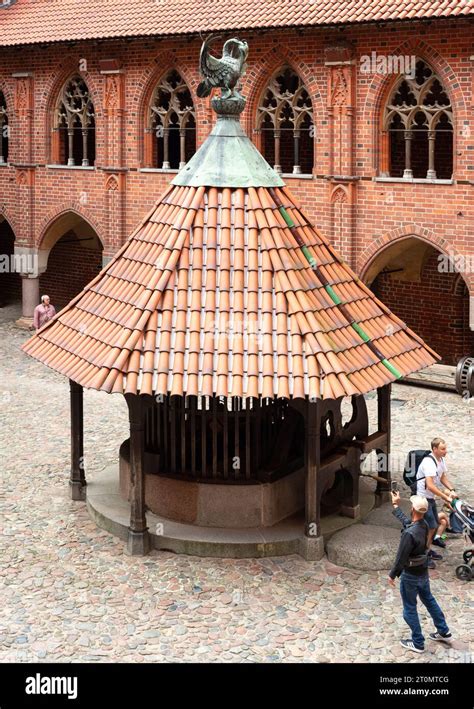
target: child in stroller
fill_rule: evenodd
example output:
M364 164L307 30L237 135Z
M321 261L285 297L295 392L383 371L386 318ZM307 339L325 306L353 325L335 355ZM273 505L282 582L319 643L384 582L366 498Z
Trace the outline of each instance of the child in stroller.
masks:
M451 504L452 510L450 517L450 526L453 531L463 534L465 543L465 549L463 553L463 563L456 568L456 575L458 579L468 581L472 580L473 575L474 555L474 508L458 498L454 498Z

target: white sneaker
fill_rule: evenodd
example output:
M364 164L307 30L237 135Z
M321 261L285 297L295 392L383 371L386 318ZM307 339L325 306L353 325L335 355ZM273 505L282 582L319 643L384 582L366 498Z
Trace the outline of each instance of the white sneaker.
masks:
M442 635L438 632L434 632L429 634L430 639L436 641L440 641L448 644L452 642L453 641L453 637L451 633L449 631L447 635Z
M412 651L418 653L422 653L424 652L424 648L420 648L415 646L412 640L401 640L400 643L404 648Z

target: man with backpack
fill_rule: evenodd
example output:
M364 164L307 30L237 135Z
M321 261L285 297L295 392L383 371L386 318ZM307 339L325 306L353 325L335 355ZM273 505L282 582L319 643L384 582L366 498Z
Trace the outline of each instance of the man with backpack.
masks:
M441 523L436 504L436 496L450 504L454 496L454 488L447 476L446 464L444 459L447 453L447 444L442 438L436 437L431 442L431 452L424 456L416 471L416 494L427 498L429 507L425 515L425 520L428 524L429 529L428 542L429 555L431 559L430 568L434 567L433 560L443 559L441 555L430 549L437 531L440 537L446 525ZM442 488L443 486L447 491L446 493Z
M398 492L392 492L393 514L401 521L403 528L397 556L389 575L389 582L391 586L395 587L395 578L400 576L400 590L403 606L403 618L412 631L412 639L401 640L401 644L404 648L417 653L424 652L424 640L417 611L417 598L419 597L431 616L436 628L436 632L430 634L429 639L450 643L452 639L445 617L436 600L431 593L428 569L427 543L429 529L424 517L428 509L428 502L426 498L417 495L411 496L410 500L412 507L410 520L399 507L400 496Z
M429 549L433 543L436 532L438 532L436 539L435 546L445 546L441 539L446 520L439 518L436 505L436 497L440 497L450 504L451 500L454 496L454 489L447 477L447 471L444 459L447 453L447 447L445 441L440 438L434 438L431 443L431 450L414 450L409 452L403 475L404 481L410 488L413 495L420 495L427 498L429 502L429 507L425 519L430 529L429 540ZM435 568L434 559L441 560L441 555L430 549L428 567ZM439 486L444 485L449 490L449 496Z

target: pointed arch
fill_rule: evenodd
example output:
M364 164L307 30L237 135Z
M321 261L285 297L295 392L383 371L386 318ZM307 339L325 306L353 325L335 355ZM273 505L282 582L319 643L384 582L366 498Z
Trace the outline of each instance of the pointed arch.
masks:
M454 365L462 355L471 350L474 343L474 334L469 326L470 294L474 285L474 281L464 258L445 240L435 236L431 230L408 224L375 240L370 251L366 250L360 260L365 259L361 271L361 277L375 295L411 328L415 330L440 356L443 364Z
M331 204L342 203L348 203L349 199L348 190L346 186L339 185L331 193Z
M466 112L467 102L462 90L458 77L449 63L439 52L426 42L420 40L408 39L389 53L397 56L416 55L431 65L434 71L441 79L443 84L447 87L451 97L452 104L456 107L456 111L464 115ZM379 114L395 83L399 78L389 74L375 74L367 91L363 112L365 120L370 120L374 113Z
M450 98L454 118L453 143L453 172L456 172L456 125L467 119L467 103L458 77L449 63L441 54L430 45L422 40L409 39L392 50L391 54L398 56L407 56L414 55L430 66ZM363 113L363 121L373 125L372 142L373 174L388 174L388 144L387 139L383 137L384 115L384 108L393 92L403 79L399 76L375 74L367 90Z
M246 120L247 120L246 128L249 135L254 127L255 116L261 96L270 78L281 66L288 65L300 77L308 92L313 106L313 111L319 116L325 116L326 108L322 99L321 89L315 76L314 68L302 61L299 55L286 46L281 45L277 47L273 47L266 55L259 59L258 65L250 67L243 79L243 92L247 98Z
M20 226L16 219L9 209L4 206L0 206L0 223L7 222L9 226L17 239L20 235Z
M280 52L273 52L268 59L268 68L273 64L273 70L260 76L250 97L250 113L258 147L278 172L312 173L314 165L315 144L314 105L309 88L306 84L305 78L313 79L309 71L305 72L301 62L296 67Z
M4 261L11 263L15 258L15 244L18 244L17 240L19 233L16 228L14 221L8 211L4 208L0 208L0 251L2 262L2 267L0 270L0 306L1 306L21 300L21 262L12 267L4 269ZM34 267L32 263L30 267Z
M51 74L41 98L38 113L44 116L45 122L45 133L46 139L45 144L47 160L54 164L61 164L61 151L57 123L57 116L58 104L61 99L61 92L75 76L83 81L87 88L88 93L94 112L94 134L96 125L100 122L102 115L102 100L103 88L93 73L81 69L80 59L73 57L67 57L59 67L58 71ZM94 161L96 161L95 148L95 134L94 137Z
M94 230L103 247L106 245L102 236L103 230L101 225L88 210L78 202L70 201L72 202L66 202L56 207L47 214L39 225L38 231L39 235L36 245L38 249L50 249L53 244L48 242L48 234L53 224L63 217L68 215L72 215L80 218L88 224L90 228Z
M5 98L5 100L8 110L12 111L14 103L14 96L13 87L6 77L0 73L0 92L2 92Z
M196 101L196 91L197 82L196 77L187 66L181 64L173 51L165 50L157 55L144 72L138 88L132 100L132 104L135 108L134 116L138 129L138 163L145 167L156 167L156 162L153 158L156 149L150 129L149 120L150 105L154 93L161 82L173 71L180 76L189 93L192 103L194 115L194 130L193 149L185 145L185 151L188 160L197 147L197 130L200 123L196 116L199 112L204 110L202 102Z
M395 243L414 237L428 244L446 256L455 260L461 260L461 254L450 242L436 235L433 230L414 223L407 223L400 227L385 233L372 241L359 256L357 262L357 271L360 275L361 280L367 283L367 276L373 263L380 255L385 250ZM471 293L474 293L474 275L464 272L463 277Z

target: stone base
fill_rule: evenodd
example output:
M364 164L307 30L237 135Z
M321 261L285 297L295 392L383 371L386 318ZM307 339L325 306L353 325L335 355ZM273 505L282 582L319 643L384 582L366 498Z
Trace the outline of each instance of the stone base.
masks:
M19 328L29 330L34 330L33 322L33 318L31 317L21 317L15 321L15 325Z
M150 547L160 550L205 557L232 558L256 558L297 554L310 561L319 560L324 554L324 542L341 529L354 525L354 519L335 514L322 518L320 537L307 539L304 535L304 515L303 510L270 527L238 528L208 527L178 522L147 510L146 514ZM112 465L88 482L87 505L89 513L98 526L114 534L142 554L146 542L130 540L130 504L120 495L118 468ZM362 518L373 509L374 496L361 481L360 492L361 512Z
M332 537L327 545L327 554L330 561L336 565L365 570L389 570L392 566L395 559L400 540L400 533L401 525L396 529L367 524L355 524L351 528L340 531Z
M181 480L166 476L148 473L145 465L145 502L147 509L156 515L176 522L198 526L235 529L262 527L271 527L301 510L304 506L304 469L301 468L286 476L271 483L242 483L237 485L213 484L189 480ZM121 494L125 500L130 500L130 466L126 456L127 442L121 446L119 466ZM154 462L150 454L146 454L145 463L152 467Z
M306 561L316 561L321 559L325 554L323 537L311 537L303 536L299 541L299 547L298 552Z
M146 556L149 552L151 547L148 529L143 532L135 532L130 529L128 530L127 547L127 554L134 556Z
M75 501L86 501L87 497L87 487L85 483L69 481L69 485L70 489L71 499Z
M363 521L364 524L368 525L372 525L401 530L401 523L393 514L393 508L391 503L386 503L373 510L367 515ZM411 513L411 505L409 500L402 498L399 505L403 512L410 518Z

